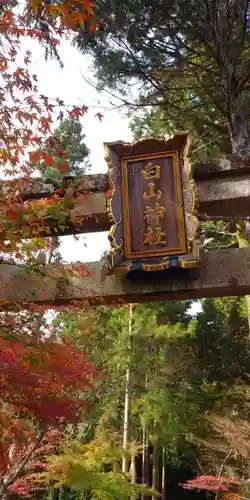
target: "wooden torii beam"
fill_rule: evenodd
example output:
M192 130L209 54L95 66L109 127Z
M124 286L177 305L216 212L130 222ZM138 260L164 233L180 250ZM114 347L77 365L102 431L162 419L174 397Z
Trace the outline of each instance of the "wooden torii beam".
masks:
M147 276L133 274L128 276L115 275L103 277L103 268L101 262L87 265L95 273L81 280L72 277L67 284L62 278L62 270L57 266L46 266L42 269L41 274L31 273L18 266L5 264L0 265L0 297L3 302L7 300L19 303L32 302L54 306L71 302L88 300L93 304L110 304L114 302L135 302L158 299L179 299L250 294L250 249L230 249L204 252L200 269L175 270L173 277L170 270L157 274L147 272ZM193 169L193 178L195 183L198 203L198 215L202 218L242 218L250 215L250 159L242 160L231 154L226 158L196 164ZM100 174L95 176L88 176L79 190L80 197L82 191L88 191L91 195L85 198L86 204L76 205L86 219L82 227L69 228L68 233L106 231L111 227L106 209L106 192L108 188L108 180L106 175ZM21 192L23 200L51 196L55 190L52 185L43 185L41 181L33 180ZM0 195L4 196L4 184L2 184Z
M192 172L197 191L197 199L199 207L198 217L205 215L210 218L225 217L229 217L238 218L250 216L250 157L242 161L237 155L230 154L225 158L211 160L195 164Z
M199 209L197 214L201 218L218 218L229 217L238 218L245 217L250 215L250 158L245 160L240 160L236 155L229 155L228 157L215 160L211 160L195 164L193 168L193 177L196 187L196 192ZM72 210L72 214L76 214L84 219L83 224L74 225L70 224L64 231L56 232L57 235L109 231L111 224L106 208L107 197L105 193L109 190L108 177L105 173L95 175L87 175L84 181L79 185L75 191L75 205ZM51 183L44 183L39 179L31 179L27 185L20 184L19 189L24 202L31 199L37 199L52 196L56 189ZM7 184L1 183L0 190L0 196L4 197L7 188ZM85 196L87 192L90 196ZM65 183L69 182L66 178Z
M244 295L250 294L250 249L232 249L205 252L200 269L189 269L175 270L173 276L169 271L163 271L159 274L148 273L143 277L115 274L102 278L102 266L100 262L88 264L88 268L94 275L81 278L70 278L68 282L62 279L62 269L58 266L46 266L41 270L41 274L28 272L23 268L13 265L1 264L0 269L0 299L4 305L8 301L23 304L30 302L52 306L88 301L94 305L118 303L142 302L146 301L161 300L195 299L200 298L221 296Z

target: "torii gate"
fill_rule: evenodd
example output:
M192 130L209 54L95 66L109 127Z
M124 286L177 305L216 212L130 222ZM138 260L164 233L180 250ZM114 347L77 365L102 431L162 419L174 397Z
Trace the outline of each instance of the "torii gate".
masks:
M62 278L61 266L48 264L40 273L27 273L24 268L9 264L0 264L0 299L18 303L35 302L53 307L78 301L88 301L92 304L104 304L136 302L151 300L169 300L250 294L250 248L203 251L198 268L187 265L185 269L170 269L160 272L145 272L137 271L126 273L103 275L103 262L86 264L92 274L81 279L73 277L66 283ZM244 160L235 155L229 155L225 158L205 161L194 165L192 171L192 181L195 188L196 205L199 217L204 219L230 218L235 219L250 216L250 158ZM71 226L57 235L109 231L113 222L107 206L107 193L110 193L112 179L108 174L88 175L75 194L75 204L73 211L86 219L82 226ZM34 198L48 197L54 194L55 188L52 184L44 184L41 180L33 179L22 193L23 201ZM150 153L155 140L148 140L130 146L119 142L106 145L109 150L107 161L110 162L110 153L126 151L126 158L136 151ZM90 193L82 203L82 191ZM2 185L2 196L4 196L4 185ZM119 160L118 155L115 159L115 163Z

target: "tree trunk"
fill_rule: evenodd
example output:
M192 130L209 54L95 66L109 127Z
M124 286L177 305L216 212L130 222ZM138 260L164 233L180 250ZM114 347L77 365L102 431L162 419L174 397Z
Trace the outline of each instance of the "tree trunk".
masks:
M122 461L122 472L127 473L128 471L128 459L126 454L128 446L128 440L129 422L129 418L130 396L130 368L127 368L126 374L125 385L125 395L124 412L124 416L123 437L123 449L124 453Z
M142 434L142 484L148 484L149 486L149 456L148 452L149 448L148 439L148 432L146 424L143 425ZM147 390L148 380L148 376L146 373L145 382L145 391ZM144 495L141 495L141 500L146 500L149 498Z
M247 111L246 105L243 101L242 94L238 98L234 98L232 103L232 107L228 125L229 131L233 152L238 154L244 157L250 154L250 134L248 110Z
M60 496L60 488L54 488L52 496L52 500L59 500Z
M152 481L152 487L157 491L159 491L159 449L157 443L154 443L153 446L153 462ZM152 498L152 500L157 500L157 495L153 495Z
M242 221L242 223L238 223L237 225L238 229L236 233L237 240L239 245L239 248L249 248L250 246L250 242L246 234L247 226L250 223L247 221ZM249 340L250 338L250 295L245 296L245 297L247 312L248 323L249 329Z
M162 451L162 496L162 500L166 500L167 498L167 493L166 476L166 446L163 446Z
M40 331L41 328L43 324L44 314L45 313L41 313L37 318L35 328L36 332ZM53 264L54 258L54 249L50 249L48 255L47 260L47 264ZM53 246L56 248L58 247L60 243L59 238L58 236L54 236L51 238Z
M229 133L232 146L233 152L245 158L250 156L250 135L249 112L243 98L243 94L242 93L232 99L232 108L230 114L228 125ZM241 228L239 228L236 234L240 249L241 248L250 247L250 231L248 232L248 227L250 224L248 220L241 222ZM246 302L249 328L249 339L250 337L250 295L245 297Z
M122 461L122 472L127 474L128 470L129 462L127 456L128 443L129 425L129 421L130 399L130 384L131 372L130 361L126 372L125 385L125 392L124 411L124 415L123 438L123 449L124 453ZM130 304L129 313L129 337L131 337L132 331L132 322L133 310L133 306L134 305Z
M131 458L130 473L130 480L132 484L136 484L136 475L137 477L136 468L136 458L134 453L133 453Z
M145 424L143 427L142 447L142 483L145 484L149 484L149 466L148 447L148 442L147 429Z
M119 465L117 461L115 461L114 463L113 461L113 465L112 467L113 473L118 473L119 471Z

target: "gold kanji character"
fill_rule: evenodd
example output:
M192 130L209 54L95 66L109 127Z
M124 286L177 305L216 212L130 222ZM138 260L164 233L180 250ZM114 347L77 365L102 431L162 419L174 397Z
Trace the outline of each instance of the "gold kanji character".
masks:
M161 239L165 236L166 236L166 233L162 232L162 229L159 227L158 226L155 230L155 242L156 246L158 244L166 244L168 243L164 240Z
M143 244L146 245L155 245L162 244L164 245L168 243L166 241L162 239L165 235L166 237L166 233L162 232L161 228L156 226L155 231L152 227L148 227L147 233L144 235L144 239Z
M160 165L155 165L150 162L146 164L141 171L142 174L145 180L156 179L154 180L159 180L160 178Z
M144 212L144 220L146 220L149 225L153 224L157 226L159 226L160 222L160 219L163 219L166 211L166 209L158 203L156 203L156 205L154 208L149 206L146 206Z
M146 191L143 193L142 198L143 200L155 198L156 197L158 201L162 198L162 194L163 194L161 190L157 190L157 193L155 189L155 184L153 183L149 183L148 186L148 195Z

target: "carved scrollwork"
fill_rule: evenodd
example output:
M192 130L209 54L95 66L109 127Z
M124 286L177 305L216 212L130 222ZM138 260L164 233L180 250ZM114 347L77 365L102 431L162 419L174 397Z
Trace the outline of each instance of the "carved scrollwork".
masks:
M163 138L155 139L144 139L133 144L127 144L120 142L105 144L105 158L108 168L109 189L107 195L107 210L112 225L109 234L111 248L109 258L109 271L126 273L138 269L149 272L160 271L175 267L197 267L200 263L200 224L197 216L198 212L198 207L196 187L192 177L192 169L189 156L190 137L186 131L175 135L167 140ZM128 170L128 161L131 165L138 160L143 166L143 160L150 159L166 158L172 157L173 172L175 187L175 199L174 203L170 194L170 203L176 206L176 213L168 208L171 217L176 217L178 230L177 244L171 248L166 247L166 252L161 251L161 255L152 255L146 257L146 249L140 247L144 241L141 234L142 226L137 214L141 212L137 199L137 193L140 183L134 184L133 176L138 175L138 170ZM162 194L164 186L169 186L168 177L166 177L162 187L154 193ZM145 190L147 197L154 192ZM139 235L139 241L135 238Z
M180 259L180 266L184 268L193 267L198 267L200 264L200 233L201 229L199 220L197 216L198 214L198 199L196 186L193 180L192 171L192 166L189 155L190 143L190 138L188 135L186 146L184 150L182 158L182 171L183 193L183 200L184 204L186 228L188 248L188 255Z
M121 194L119 191L120 182L121 182L120 176L121 176L119 168L113 165L110 155L110 151L109 147L105 144L105 160L107 164L108 168L108 179L109 187L107 195L107 212L112 224L108 236L111 246L109 257L109 262L110 270L116 266L117 262L117 258L123 251L122 222L122 205Z

